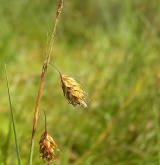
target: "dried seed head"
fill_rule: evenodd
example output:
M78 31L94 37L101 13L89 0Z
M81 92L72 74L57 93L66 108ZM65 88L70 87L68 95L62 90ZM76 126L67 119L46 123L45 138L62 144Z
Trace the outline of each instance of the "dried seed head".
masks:
M56 143L50 135L45 131L42 135L39 143L40 147L40 154L42 158L43 159L45 160L49 163L53 161L53 160L56 156L56 151L60 151L59 150L56 144Z
M61 83L63 92L65 97L66 97L70 104L72 104L74 106L79 105L83 107L84 109L85 107L86 109L87 105L85 101L85 93L81 88L81 87L73 78L66 75L60 75L61 79Z

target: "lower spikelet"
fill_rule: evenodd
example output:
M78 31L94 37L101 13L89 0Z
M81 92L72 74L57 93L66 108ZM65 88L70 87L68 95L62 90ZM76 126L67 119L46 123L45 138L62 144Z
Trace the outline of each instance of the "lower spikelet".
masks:
M79 105L84 108L88 107L87 106L86 102L85 101L85 93L81 88L81 87L73 78L66 75L61 75L61 83L63 92L65 97L66 97L70 104L72 104L74 106Z
M55 152L59 150L56 144L56 143L50 135L45 131L42 135L39 143L40 147L40 154L42 158L43 159L47 161L49 163L53 161L53 160L56 156Z

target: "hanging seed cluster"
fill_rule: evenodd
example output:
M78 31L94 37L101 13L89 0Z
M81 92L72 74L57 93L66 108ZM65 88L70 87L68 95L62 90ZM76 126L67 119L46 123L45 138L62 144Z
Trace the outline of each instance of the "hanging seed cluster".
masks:
M84 108L88 107L87 106L85 99L85 93L82 89L80 85L76 82L76 80L71 77L67 75L61 75L61 84L64 96L67 98L68 102L74 106L79 105Z
M40 147L40 156L49 163L53 161L53 160L56 156L56 151L57 151L59 150L56 144L56 143L50 135L45 131L42 135L39 143Z

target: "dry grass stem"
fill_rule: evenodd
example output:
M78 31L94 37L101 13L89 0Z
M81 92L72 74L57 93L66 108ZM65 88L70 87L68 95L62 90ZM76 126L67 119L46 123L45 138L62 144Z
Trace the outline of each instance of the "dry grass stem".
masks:
M38 120L39 110L40 104L42 93L44 86L45 78L49 62L50 62L50 59L53 49L54 38L56 31L58 23L58 21L61 11L62 13L63 6L63 2L64 4L63 0L59 0L59 2L57 10L56 18L52 34L49 47L45 62L44 63L42 68L42 72L41 74L39 87L38 92L36 103L34 115L33 124L32 134L31 141L30 151L29 164L30 165L32 164L33 155L34 143L35 132L36 132Z

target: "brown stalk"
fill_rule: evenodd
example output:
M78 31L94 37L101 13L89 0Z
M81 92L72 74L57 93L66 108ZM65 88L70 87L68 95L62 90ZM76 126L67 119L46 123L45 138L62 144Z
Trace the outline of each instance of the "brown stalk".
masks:
M39 110L41 99L42 94L44 86L45 80L46 75L48 66L50 62L51 55L53 51L53 47L54 39L56 32L57 27L59 18L63 8L64 2L64 0L59 0L58 7L57 9L55 21L52 34L51 37L49 47L47 54L46 59L42 67L42 71L41 73L39 86L38 91L36 102L34 115L33 124L32 134L31 139L30 154L29 161L29 165L32 165L33 154L34 146L34 142L35 134L37 127L38 122Z

